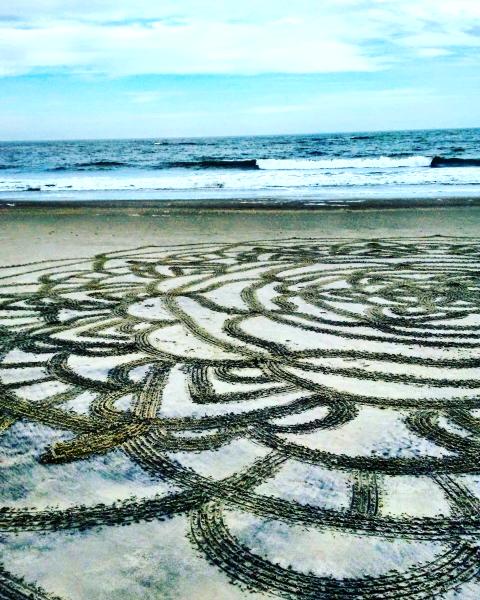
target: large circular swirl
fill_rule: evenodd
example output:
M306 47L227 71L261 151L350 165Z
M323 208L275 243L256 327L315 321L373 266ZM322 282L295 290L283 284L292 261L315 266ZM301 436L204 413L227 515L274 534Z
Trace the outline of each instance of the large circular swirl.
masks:
M120 524L184 514L191 520L191 542L234 581L248 588L292 598L432 598L473 578L477 572L479 520L480 378L480 246L475 240L434 238L405 240L291 240L140 248L81 259L18 265L0 270L0 425L5 431L20 419L71 432L64 440L51 444L39 459L46 465L70 463L119 449L153 477L173 482L179 491L154 498L128 498L115 504L46 509L3 507L0 524L6 531L71 529ZM436 548L434 557L401 570L367 571L355 578L304 572L251 549L249 539L228 526L230 513L292 528L307 528L349 536L353 545L362 539L407 540ZM195 467L196 456L219 451L246 442L256 449L232 474L207 473ZM431 510L413 504L420 494L432 496ZM1 573L5 586L27 586L11 574ZM75 400L88 397L88 410L75 410Z

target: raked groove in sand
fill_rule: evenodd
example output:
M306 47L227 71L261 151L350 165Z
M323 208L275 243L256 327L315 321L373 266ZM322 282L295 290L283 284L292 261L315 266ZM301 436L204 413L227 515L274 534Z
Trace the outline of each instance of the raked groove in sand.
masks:
M480 595L478 576L480 517L480 376L480 240L442 237L377 240L314 239L152 246L99 254L91 258L39 262L0 268L0 420L4 506L0 515L5 544L0 584L5 598L62 598L81 599L151 597L174 598L230 598L279 596L286 598L474 598Z

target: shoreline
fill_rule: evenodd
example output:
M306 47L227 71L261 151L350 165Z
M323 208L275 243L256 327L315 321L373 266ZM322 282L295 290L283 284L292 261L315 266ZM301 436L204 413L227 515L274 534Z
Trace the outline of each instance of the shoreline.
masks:
M42 200L34 199L30 200L20 199L0 199L0 210L18 209L80 209L84 208L107 209L146 209L207 210L238 211L252 210L275 211L316 211L349 210L353 211L372 210L383 210L436 208L440 209L456 207L461 208L480 207L480 197L453 196L449 197L391 198L360 198L352 196L347 198L336 198L329 200L307 198L283 199L274 198L260 199L253 198L243 199L229 199L221 198L181 200L137 199L64 199L54 200L50 199Z

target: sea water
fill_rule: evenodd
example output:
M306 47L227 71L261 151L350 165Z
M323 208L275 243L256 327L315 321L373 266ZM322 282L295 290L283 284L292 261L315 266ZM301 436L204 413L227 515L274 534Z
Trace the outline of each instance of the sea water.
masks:
M0 143L0 200L110 200L133 199L185 200L206 199L227 201L246 200L262 203L285 201L313 204L340 204L371 201L382 199L415 203L419 199L456 199L460 202L471 202L480 199L480 129L458 129L454 130L395 131L383 132L204 138L8 142Z

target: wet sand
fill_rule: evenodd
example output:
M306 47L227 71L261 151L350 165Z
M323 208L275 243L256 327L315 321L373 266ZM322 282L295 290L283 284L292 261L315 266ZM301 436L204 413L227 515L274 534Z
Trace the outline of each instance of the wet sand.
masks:
M4 265L35 260L76 257L152 244L163 245L217 241L222 242L293 237L345 237L360 238L411 237L439 235L450 236L474 236L480 231L480 207L416 208L355 210L347 209L280 210L270 209L166 208L159 204L134 206L130 203L123 206L20 206L0 208L0 264Z

